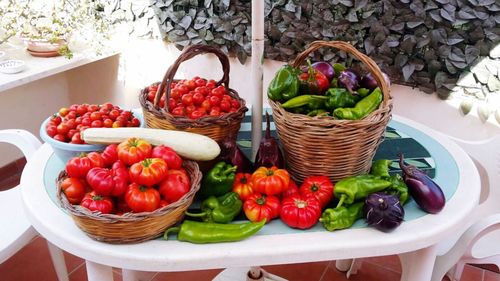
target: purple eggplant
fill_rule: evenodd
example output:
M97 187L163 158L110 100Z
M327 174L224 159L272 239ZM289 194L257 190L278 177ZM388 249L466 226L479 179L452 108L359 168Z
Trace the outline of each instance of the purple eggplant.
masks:
M425 173L423 171L412 165L404 165L403 154L400 155L399 165L403 172L403 179L407 186L408 186L409 192L412 197L416 202L425 212L433 214L439 213L444 207L446 200L442 189Z
M275 166L279 168L284 168L284 160L282 152L276 139L271 136L270 131L270 120L269 115L266 111L266 133L264 138L262 138L259 148L257 152L256 157L254 164L256 168L263 166L270 168L270 167Z
M351 94L356 94L355 91L359 86L360 81L360 77L352 70L348 69L344 69L346 70L341 71L338 77L338 81L340 86L342 86L348 90Z
M378 83L372 73L367 73L361 80L360 85L361 87L366 88L372 90L378 87ZM382 74L388 86L392 85L390 79L387 74L382 72Z
M221 152L220 156L221 160L231 164L237 166L236 172L251 173L254 171L252 163L241 150L234 139L230 138L226 138L221 144Z
M377 192L371 194L365 199L365 203L363 207L363 213L368 225L374 227L379 230L385 232L389 232L396 228L403 222L405 213L403 208L400 203L399 198L395 195L391 195L384 192Z

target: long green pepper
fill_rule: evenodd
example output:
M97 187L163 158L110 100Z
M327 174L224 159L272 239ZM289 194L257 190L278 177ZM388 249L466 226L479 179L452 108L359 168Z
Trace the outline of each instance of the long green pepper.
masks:
M335 117L341 119L354 120L358 120L362 119L377 109L381 103L383 98L383 95L379 87L372 91L369 95L360 100L354 107L344 108L336 108L333 113Z
M390 194L395 195L399 197L400 204L403 205L408 202L409 197L409 193L408 188L402 177L398 174L392 175L389 174L389 168L392 162L391 160L385 159L379 159L373 163L371 169L370 174L381 177L381 178L390 182L391 184L385 191Z
M348 206L342 206L334 208L329 208L324 210L320 219L319 220L328 231L332 231L351 227L355 222L357 220L363 217L362 209L363 209L364 202L358 202Z
M345 204L351 204L356 201L366 198L370 194L376 192L381 191L385 189L391 185L391 183L376 176L368 174L361 175L355 176L345 178L339 181L335 184L334 195L339 201L337 208Z
M259 231L265 224L265 220L258 222L252 222L237 224L226 224L192 221L186 220L178 227L173 227L166 230L163 237L166 241L170 233L177 233L177 240L199 244L240 241L253 235Z
M327 97L323 96L315 95L300 95L289 100L282 104L282 107L286 109L297 108L303 106L307 106L312 108L310 109L318 109L322 107Z

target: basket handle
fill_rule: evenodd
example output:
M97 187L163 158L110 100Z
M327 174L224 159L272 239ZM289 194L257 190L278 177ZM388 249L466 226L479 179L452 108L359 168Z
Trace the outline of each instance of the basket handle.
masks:
M378 66L371 58L364 54L358 51L355 47L350 44L346 42L340 41L314 41L308 46L306 50L297 55L295 59L292 63L293 68L299 68L307 57L311 53L323 47L330 47L345 51L352 55L365 64L368 69L372 74L376 80L383 94L383 106L385 107L389 101L390 97L390 89L382 74L382 72Z
M164 89L166 89L166 96L165 103L163 109L168 113L168 101L170 96L171 84L178 69L179 65L183 62L188 60L198 55L207 53L211 53L217 56L222 65L223 73L223 77L216 84L217 86L223 84L227 88L229 88L229 77L230 65L228 57L219 49L215 47L207 45L200 44L197 44L186 47L183 51L175 61L168 69L159 87L155 96L154 103L154 107L157 108Z

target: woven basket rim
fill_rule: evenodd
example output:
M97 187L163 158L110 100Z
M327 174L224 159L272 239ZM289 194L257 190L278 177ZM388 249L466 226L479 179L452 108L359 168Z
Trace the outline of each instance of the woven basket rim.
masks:
M110 223L121 222L129 222L140 221L152 217L156 217L168 215L168 213L175 209L182 207L191 202L198 190L199 190L202 176L197 163L194 161L184 159L183 164L184 168L188 167L193 170L191 175L190 173L191 187L189 192L185 194L177 201L160 208L152 212L146 212L136 213L128 212L121 215L113 214L103 214L99 212L93 212L86 208L79 205L74 205L69 202L61 188L60 183L67 177L67 173L64 170L60 172L56 180L57 191L56 196L61 207L66 210L72 215Z

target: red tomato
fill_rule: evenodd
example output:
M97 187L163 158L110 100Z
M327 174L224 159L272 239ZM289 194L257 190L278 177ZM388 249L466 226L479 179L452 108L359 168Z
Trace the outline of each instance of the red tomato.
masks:
M183 95L181 99L182 103L184 106L188 106L193 104L193 95L190 93Z
M86 157L89 158L92 163L92 166L95 167L104 167L105 165L105 163L100 153L98 152L91 152L87 154Z
M251 174L247 173L236 173L235 178L233 184L232 191L238 193L239 196L241 200L245 201L247 199L254 193L251 181Z
M207 82L206 79L200 78L196 79L195 82L196 86L201 87L201 86L205 86Z
M103 127L103 121L101 120L93 120L91 123L91 127L95 128L99 128Z
M185 84L190 91L195 89L196 87L196 85L195 80L187 80L185 83Z
M181 157L171 148L167 146L163 145L158 145L153 148L151 156L153 158L160 158L164 160L166 162L168 169L181 169L183 161Z
M68 114L70 110L68 108L62 107L64 108L60 108L58 112L59 116L64 117Z
M222 99L223 95L226 94L226 91L224 86L220 85L221 86L218 86L211 91L212 94L216 96L217 96Z
M220 97L214 95L209 97L209 101L212 107L214 106L218 106L219 105L221 100Z
M300 195L296 194L285 198L281 201L280 217L283 222L289 226L293 228L306 229L310 228L315 225L318 221L321 215L321 209L320 204L317 198L311 194L305 195Z
M204 95L200 93L194 93L192 97L193 102L195 105L199 105L202 104L202 103L205 99Z
M82 141L80 132L76 133L75 133L71 139L71 141L70 142L74 144L84 144L83 139Z
M117 197L122 197L125 193L128 187L129 183L129 174L128 170L126 166L122 161L118 160L114 162L111 169L113 177L114 183L114 187L112 191L111 190L111 195Z
M84 196L86 192L88 187L84 179L70 177L69 178L65 178L61 183L61 188L62 192L66 195L66 197L71 204L80 204L80 203Z
M209 113L211 108L211 106L210 101L205 99L201 104L200 107L204 109L206 113Z
M191 115L192 112L196 110L196 107L193 105L188 105L190 106L186 106L185 111L187 116Z
M89 170L93 168L94 167L93 163L90 158L85 155L86 154L82 154L79 156L73 157L66 162L65 170L69 177L80 178L85 178Z
M189 92L189 88L185 85L184 84L180 84L175 87L175 89L177 89L179 91L180 95L181 96L188 93Z
M120 114L119 110L114 109L110 111L108 115L110 119L115 120L116 120L116 119Z
M56 125L60 124L62 120L61 116L59 116L55 114L50 118L50 120L49 121L54 123Z
M53 138L58 141L65 142L67 141L65 140L67 140L65 136L61 134L55 134Z
M51 136L49 137L54 137L57 133L57 126L55 125L51 125L46 127L46 131L47 135Z
M87 174L86 178L87 182L94 190L98 194L104 196L121 196L126 190L128 182L128 172L124 164L118 161L113 165L112 169L102 168L92 168Z
M292 195L299 194L299 189L297 185L294 180L290 178L290 182L288 187L282 194L282 198L284 198L288 197Z
M149 187L142 186L136 183L131 183L128 188L125 195L125 200L127 204L132 210L134 212L150 212L156 210L160 205L160 193L156 189Z
M206 115L205 110L201 109L197 109L195 110L189 114L189 118L192 119L198 119Z
M230 102L226 100L222 100L220 103L220 107L223 112L229 112L229 111L231 108L231 104Z
M60 123L62 124L57 125L57 133L62 135L66 135L69 132L70 128L65 122Z
M164 179L167 174L168 168L166 163L163 159L159 158L147 158L142 161L134 164L130 167L129 172L129 176L131 181L140 185L152 186L158 183Z
M160 182L159 187L159 191L165 201L169 204L177 201L183 196L188 193L191 187L190 179L187 173L184 169L169 169L166 176L164 180Z
M92 112L90 116L90 119L93 120L101 120L102 114L99 112Z
M105 119L103 122L103 126L107 128L111 128L113 125L113 120L109 118Z
M118 145L116 144L110 144L103 150L101 154L101 158L103 159L104 165L104 166L109 167L115 162L118 160L118 154L117 149Z
M101 109L108 110L108 108L104 107L100 108L99 105L95 104L92 104L88 106L88 111L91 112L96 112Z
M80 205L92 211L97 211L102 213L103 214L107 214L113 212L114 206L112 199L108 197L104 196L97 195L94 191L87 193L83 198Z
M238 100L234 99L232 99L231 102L231 107L237 109L241 108L240 107L240 102Z
M334 188L333 184L327 176L310 176L305 179L303 183L299 189L301 195L312 194L317 198L320 203L321 208L324 208L331 200L333 196Z
M243 208L244 212L247 218L253 222L257 222L266 219L266 223L279 216L280 208L280 200L276 196L268 195L270 196L263 195L259 193L255 193L250 195L248 199L244 201Z
M87 105L85 104L80 104L82 105L78 105L76 109L76 113L79 115L81 115L85 114L88 110Z
M264 167L259 167L252 175L251 179L253 186L254 190L257 192L263 193L267 195L273 195L278 194L284 191L288 188L290 179L288 172L284 169L279 169L274 166L270 168Z
M171 115L178 116L183 116L185 115L184 108L183 106L178 106L174 108L171 113L173 114Z
M131 165L135 163L139 162L151 156L152 146L146 141L142 139L134 138L129 138L129 139L119 144L117 148L118 159L122 161L127 165Z

